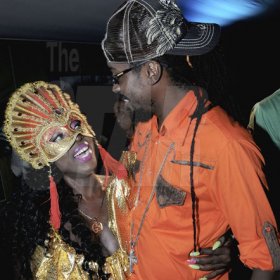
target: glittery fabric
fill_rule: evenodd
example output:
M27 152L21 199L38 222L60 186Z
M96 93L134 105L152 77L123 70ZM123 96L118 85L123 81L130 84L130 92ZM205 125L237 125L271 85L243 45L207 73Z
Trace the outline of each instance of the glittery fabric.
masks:
M88 274L82 269L81 265L83 261L84 257L81 255L76 254L75 250L64 242L58 234L54 231L51 233L51 237L48 251L41 246L37 246L32 258L31 264L31 268L33 273L34 279L45 280L77 280L75 279L84 280L88 280L89 278ZM98 268L97 264L94 265Z
M65 243L57 232L53 231L51 237L48 249L38 245L32 257L31 266L34 279L43 280L77 280L99 279L99 277L89 278L89 274L81 267L84 259L84 255L77 254L73 248ZM125 274L128 267L128 257L125 251L120 248L113 255L106 258L106 262L103 268L105 272L110 274L110 280L125 280L126 278ZM98 264L95 262L90 262L89 266L94 272L98 273Z
M105 268L105 272L110 274L110 280L125 280L126 278L127 272L128 274L129 261L127 253L120 248L111 256L106 258Z
M107 190L108 212L108 225L112 232L116 237L120 247L113 255L106 258L106 262L103 268L105 272L110 274L110 280L126 280L129 274L129 259L127 254L129 246L129 235L127 219L129 211L127 200L130 192L128 181L118 179L112 176ZM83 255L77 254L73 248L65 243L57 232L52 231L50 240L47 250L41 246L37 246L32 259L31 263L34 279L43 280L78 280L89 279L89 274L82 269ZM124 152L121 161L128 167L135 162L136 156L129 152ZM94 261L89 264L93 271L98 271L98 265ZM103 182L105 176L98 176L99 182ZM92 279L99 279L98 277Z
M128 222L131 205L130 187L133 183L133 174L130 172L128 172L129 176L126 180L120 180L114 177L110 183L107 190L107 200L109 203L108 209L109 211L110 221L109 226L115 236L117 236L120 246L124 251L129 252L130 246L129 242L130 238L130 234L129 229ZM125 150L122 154L120 161L125 165L128 170L133 170L133 167L136 163L136 154Z
M80 111L79 106L71 101L70 96L66 93L62 92L58 86L40 81L32 83L27 83L14 92L9 100L5 114L5 118L4 131L8 139L12 146L22 158L24 160L31 164L33 168L38 169L49 165L50 162L55 162L67 152L74 142L78 134L91 137L96 137L86 118ZM64 138L57 142L53 139L62 134Z

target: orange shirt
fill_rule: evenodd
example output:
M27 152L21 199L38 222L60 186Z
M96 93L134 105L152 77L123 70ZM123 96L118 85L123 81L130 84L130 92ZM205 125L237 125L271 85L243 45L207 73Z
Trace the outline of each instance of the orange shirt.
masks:
M139 197L137 206L133 208L130 214L130 222L134 224L132 232L133 240L137 234L144 212L147 211L135 250L138 262L134 267L134 272L129 279L145 280L198 279L208 273L190 269L186 261L193 248L192 206L190 191L190 148L196 119L191 121L190 115L194 112L197 102L194 94L191 90L169 114L159 130L157 126L157 120L155 115L149 122L138 124L132 144L131 150L137 152L137 159L142 163L136 175L136 182L131 191L132 197L136 198L139 192ZM198 206L198 242L200 247L212 247L215 241L231 227L235 237L239 241L240 257L243 263L251 268L259 268L265 270L272 269L272 260L262 234L262 226L266 220L276 227L275 219L262 186L267 184L262 170L263 158L248 132L237 123L232 120L220 107L214 107L202 117L195 141L194 164L194 182L196 195L199 201ZM229 279L226 274L214 279Z

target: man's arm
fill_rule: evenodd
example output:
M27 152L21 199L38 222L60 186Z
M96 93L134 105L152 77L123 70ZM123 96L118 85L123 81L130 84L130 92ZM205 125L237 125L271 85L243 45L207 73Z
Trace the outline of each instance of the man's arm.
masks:
M271 275L278 266L274 264L279 252L279 248L278 239L270 249L268 245L268 239L263 231L267 222L276 230L277 227L274 216L267 198L265 192L267 186L264 174L262 168L263 166L262 157L259 151L252 141L244 139L236 141L229 141L222 149L213 179L210 185L214 200L221 209L229 222L230 226L237 241L240 253L240 259L245 266L253 270L257 268L263 271L271 271ZM269 227L268 232L272 232Z

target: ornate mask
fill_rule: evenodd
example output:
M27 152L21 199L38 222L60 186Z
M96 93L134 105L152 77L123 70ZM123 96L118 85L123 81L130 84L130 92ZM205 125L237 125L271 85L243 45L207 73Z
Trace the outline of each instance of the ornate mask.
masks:
M12 146L24 160L30 163L35 169L39 169L57 160L61 157L68 151L75 141L78 134L95 138L95 134L87 121L86 116L81 113L78 105L72 102L69 95L65 93L56 85L38 81L39 82L27 83L13 93L8 103L5 115L4 131Z

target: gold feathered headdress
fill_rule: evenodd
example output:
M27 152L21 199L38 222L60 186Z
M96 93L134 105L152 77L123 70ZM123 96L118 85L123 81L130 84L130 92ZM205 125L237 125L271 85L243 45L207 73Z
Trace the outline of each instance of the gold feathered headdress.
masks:
M4 132L12 146L23 159L31 164L34 169L39 169L58 159L66 153L73 144L78 134L95 138L95 134L89 125L85 116L81 113L78 105L72 102L69 95L65 93L56 85L39 81L32 83L27 83L14 92L9 100L5 114ZM51 136L56 130L63 132L67 136L58 143L49 141ZM74 127L72 121L80 121L80 127Z

